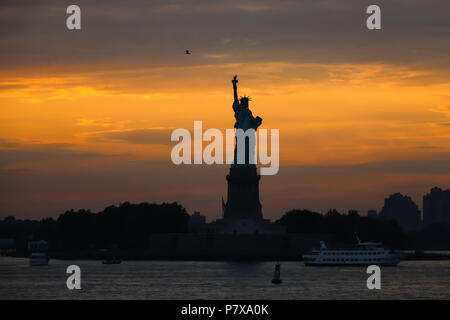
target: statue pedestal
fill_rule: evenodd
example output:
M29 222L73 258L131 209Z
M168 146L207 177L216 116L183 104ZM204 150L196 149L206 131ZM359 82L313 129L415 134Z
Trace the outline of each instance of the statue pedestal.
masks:
M224 213L224 219L262 219L262 207L259 198L259 185L260 175L258 175L256 166L252 167L231 167L230 172L226 177L228 184L228 195Z

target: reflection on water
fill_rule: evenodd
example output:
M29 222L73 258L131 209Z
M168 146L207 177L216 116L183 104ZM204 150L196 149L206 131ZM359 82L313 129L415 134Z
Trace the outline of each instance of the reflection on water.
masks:
M100 261L71 261L51 260L49 266L39 267L29 267L27 259L7 258L1 257L0 262L0 299L450 299L450 261L404 261L397 267L382 267L381 290L368 290L366 286L366 269L362 267L306 267L300 262L281 262L281 276L283 284L274 286L271 282L275 263L266 262L258 263L205 262L141 261L125 261L118 265L102 265ZM66 267L72 264L80 265L82 273L82 290L69 291L66 287Z

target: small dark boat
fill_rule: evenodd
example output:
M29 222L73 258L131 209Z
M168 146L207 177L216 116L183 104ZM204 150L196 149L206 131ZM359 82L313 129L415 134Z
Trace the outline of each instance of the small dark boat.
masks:
M29 259L30 266L44 266L48 265L50 258L46 253L36 252L38 253L32 253L30 256L30 261Z

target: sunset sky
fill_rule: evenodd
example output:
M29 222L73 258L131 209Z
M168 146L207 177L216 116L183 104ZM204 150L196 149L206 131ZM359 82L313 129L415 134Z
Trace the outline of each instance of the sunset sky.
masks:
M450 184L450 2L446 0L412 0L376 1L382 11L382 30L369 31L366 27L366 9L373 1L289 0L231 0L76 1L82 12L82 31L69 31L66 27L66 7L71 3L58 0L1 0L0 9L0 218L13 215L19 218L55 217L66 210L83 208L97 211L109 205L130 202L178 201L191 213L198 209L209 221L221 217L221 197L226 198L226 165L175 166L170 159L172 129L181 128L192 130L194 120L203 120L203 128L234 128L232 76L238 74L240 94L250 95L253 114L263 118L262 128L280 130L280 170L276 176L263 176L259 185L264 218L276 219L289 209L307 209L325 212L332 207L342 211L356 209L365 215L368 209L380 210L385 197L396 191L408 195L421 207L423 195L435 186L447 189Z

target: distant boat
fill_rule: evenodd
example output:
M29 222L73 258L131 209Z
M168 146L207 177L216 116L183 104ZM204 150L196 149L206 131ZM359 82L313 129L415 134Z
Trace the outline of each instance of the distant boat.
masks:
M329 249L322 240L320 243L321 246L319 250L312 250L310 253L303 255L304 262L306 266L350 266L375 265L396 266L400 261L401 255L394 253L387 249L383 248L383 243L377 242L362 242L358 239L358 244L356 248L348 249Z
M30 261L29 259L30 266L44 266L48 265L50 259L48 255L44 253L36 252L37 253L32 253L30 256Z

